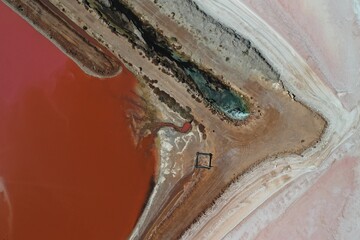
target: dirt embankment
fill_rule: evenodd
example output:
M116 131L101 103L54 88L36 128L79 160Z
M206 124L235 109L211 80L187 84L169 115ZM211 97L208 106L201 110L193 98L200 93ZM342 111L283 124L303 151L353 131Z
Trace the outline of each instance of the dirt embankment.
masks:
M56 44L61 47L61 49L81 66L89 74L99 77L110 77L115 75L121 71L121 63L111 52L101 45L93 38L86 33L86 26L81 27L73 23L64 13L46 0L38 0L34 1L26 0L6 0L5 2L30 22L34 26L40 30L43 34Z

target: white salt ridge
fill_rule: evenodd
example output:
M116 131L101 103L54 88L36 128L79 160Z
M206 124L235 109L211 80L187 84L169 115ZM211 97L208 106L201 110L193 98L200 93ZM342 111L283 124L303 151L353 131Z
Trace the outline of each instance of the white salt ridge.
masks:
M358 25L359 24L360 26L360 0L353 0L353 9L357 19L356 21Z
M9 211L9 215L7 221L8 224L7 229L7 233L10 240L13 230L12 231L13 220L13 210L9 195L5 185L5 181L0 177L0 197L2 194L3 198L1 203L0 201L0 205L5 203L6 207L0 206L1 209L7 208ZM5 236L4 233L1 233L0 236ZM3 212L2 214L4 214Z
M311 69L303 58L283 38L246 6L239 1L231 0L194 0L203 11L250 40L282 74L281 78L286 88L296 95L297 99L319 112L328 120L328 127L323 136L322 141L313 148L308 149L300 156L292 156L264 162L242 177L228 188L211 209L207 210L203 216L183 235L181 239L221 239L227 236L229 238L243 236L244 239L252 239L270 221L274 220L282 213L311 186L321 172L326 171L333 161L346 154L352 146L358 146L360 133L356 131L360 119L359 106L353 103L352 108L346 109L332 88ZM274 201L269 200L284 187L288 187L281 196ZM261 210L261 216L258 210L266 202L268 207ZM347 83L346 89L351 89L351 81ZM351 96L352 92L346 91ZM278 201L281 205L275 205ZM255 227L251 222L256 223ZM300 180L305 178L305 182Z

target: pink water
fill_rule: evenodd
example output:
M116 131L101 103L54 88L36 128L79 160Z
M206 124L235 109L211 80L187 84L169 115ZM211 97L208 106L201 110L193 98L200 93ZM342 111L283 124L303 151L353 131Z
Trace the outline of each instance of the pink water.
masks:
M137 82L133 75L125 69L118 77L102 80L86 75L81 69L49 41L37 32L26 22L0 2L0 27L2 32L0 41L0 239L32 240L97 239L101 240L124 239L129 235L147 198L154 167L153 139L148 139L137 147L132 139L126 112L132 107L128 100L137 97L132 93Z

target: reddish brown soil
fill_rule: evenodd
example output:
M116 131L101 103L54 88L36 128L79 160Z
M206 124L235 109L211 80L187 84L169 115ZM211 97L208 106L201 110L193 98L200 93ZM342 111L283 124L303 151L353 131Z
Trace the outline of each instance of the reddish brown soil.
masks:
M12 215L12 220L8 228L0 227L2 239L9 238L10 234L14 240L101 239L124 239L129 235L140 213L148 194L154 167L153 138L146 138L138 147L134 144L126 115L131 105L128 99L134 97L133 92L137 80L125 68L119 77L103 80L88 76L51 43L2 3L0 3L0 27L3 32L0 43L0 174L8 193L11 206L11 213L9 213L9 203L5 201L4 194L0 192L0 211L0 224L4 223L7 216Z

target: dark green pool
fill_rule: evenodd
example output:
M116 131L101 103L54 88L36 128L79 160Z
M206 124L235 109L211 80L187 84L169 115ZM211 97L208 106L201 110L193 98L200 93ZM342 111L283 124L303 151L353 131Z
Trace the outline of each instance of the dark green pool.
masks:
M249 115L249 111L245 101L242 97L214 76L202 70L192 61L183 57L178 51L173 48L166 38L154 29L154 27L144 22L125 4L120 1L112 1L111 8L106 7L102 4L93 0L89 0L84 3L100 10L99 12L103 13L107 20L117 27L115 30L119 33L127 37L136 45L141 45L144 50L149 52L152 57L157 56L159 61L163 60L170 61L177 66L172 71L181 71L186 74L187 78L186 82L192 87L196 86L196 89L206 102L215 110L222 113L229 119L237 121L246 119ZM140 41L139 36L134 33L134 26L141 35L142 40Z

